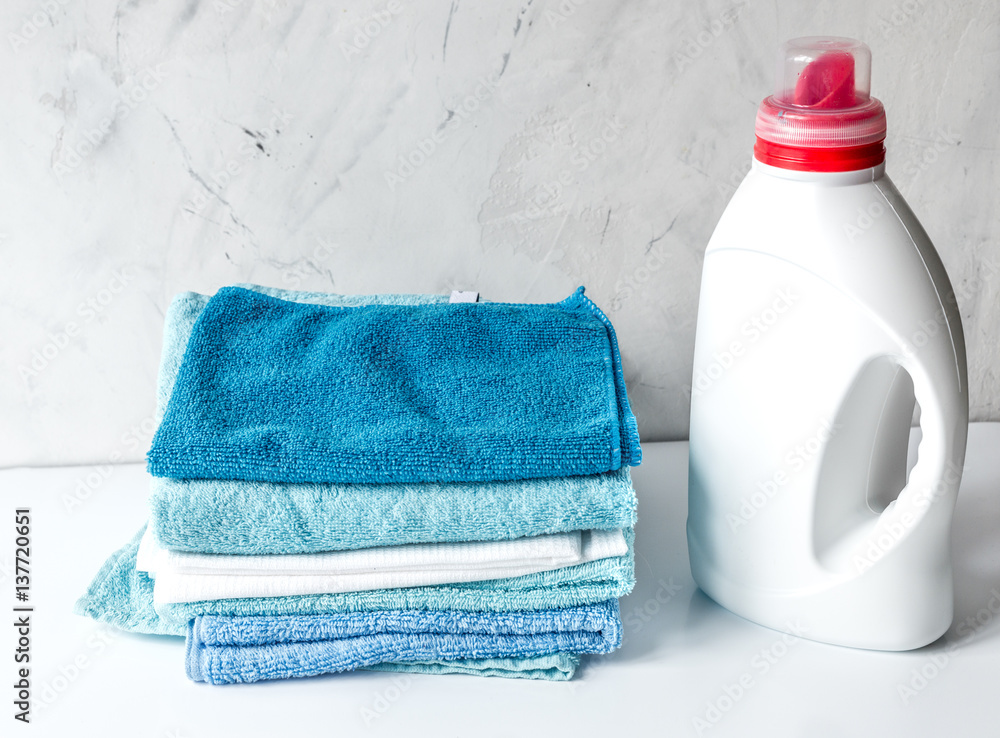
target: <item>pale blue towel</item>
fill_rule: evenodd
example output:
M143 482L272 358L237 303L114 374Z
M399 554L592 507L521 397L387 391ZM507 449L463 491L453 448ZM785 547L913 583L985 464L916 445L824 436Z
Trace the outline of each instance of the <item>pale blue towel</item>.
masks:
M477 613L450 611L385 611L349 614L279 617L235 617L199 616L188 624L186 670L193 680L219 684L313 676L357 669L385 663L446 662L461 659L504 659L544 656L557 653L596 654L610 653L621 644L621 623L616 600L572 608L500 613Z
M150 496L150 523L160 543L169 549L226 554L301 553L438 541L498 540L575 530L624 528L635 523L636 499L627 467L604 474L507 482L434 483L369 485L331 484L292 484L220 480L181 480L152 478ZM167 312L157 390L158 411L161 415L167 406L191 331L210 297L190 292L176 295ZM321 293L292 292L248 285L252 289L287 300L346 307L373 304L397 305L447 302L447 297L412 295L343 296Z
M580 290L555 304L474 303L338 307L289 301L232 286L220 290L203 308L192 332L167 409L148 454L150 473L161 477L321 483L379 483L489 481L594 474L640 463L639 441L634 417L628 406L617 343L610 321Z
M635 525L636 499L628 469L624 468L607 474L494 483L350 485L288 484L215 480L151 479L150 523L160 545L173 550L223 554L280 554L305 553L418 543L511 539L573 530L618 529Z

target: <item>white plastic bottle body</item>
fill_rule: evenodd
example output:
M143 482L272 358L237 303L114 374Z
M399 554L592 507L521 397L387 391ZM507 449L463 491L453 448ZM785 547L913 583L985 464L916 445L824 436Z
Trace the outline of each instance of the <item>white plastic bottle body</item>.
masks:
M706 593L728 609L760 624L829 643L875 649L902 650L923 646L945 633L953 617L949 527L964 459L968 409L964 338L950 282L932 244L880 165L861 171L818 173L778 169L756 161L726 209L706 250L697 328L691 400L688 539L693 576ZM919 458L904 488L895 496L906 470L895 470L887 448L905 449L913 395L921 406Z

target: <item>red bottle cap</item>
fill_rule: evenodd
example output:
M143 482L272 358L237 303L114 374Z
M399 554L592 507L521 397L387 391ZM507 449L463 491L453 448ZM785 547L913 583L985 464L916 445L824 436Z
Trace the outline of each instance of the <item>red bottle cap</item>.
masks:
M790 40L783 45L779 58L776 92L762 102L757 114L755 156L762 163L786 169L822 172L858 170L876 166L885 160L886 117L881 102L870 96L871 51L866 44L852 39L833 37L807 37Z

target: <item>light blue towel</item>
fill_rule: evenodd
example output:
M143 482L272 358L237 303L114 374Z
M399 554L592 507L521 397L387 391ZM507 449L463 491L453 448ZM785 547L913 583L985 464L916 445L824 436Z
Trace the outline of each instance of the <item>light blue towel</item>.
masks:
M75 608L77 613L125 630L145 633L183 635L190 620L202 615L248 616L310 615L387 610L459 610L473 612L502 612L573 607L625 596L634 586L633 530L625 529L628 554L560 569L513 578L456 584L344 593L263 598L232 599L153 605L153 580L136 569L136 557L143 530L107 561Z
M313 676L357 669L388 662L444 662L460 659L506 659L564 653L588 654L609 653L621 644L621 623L616 599L574 608L499 613L478 613L447 611L385 611L349 614L279 617L234 617L200 616L190 622L187 637L187 673L193 680L219 684Z
M167 549L217 554L278 554L305 553L418 543L510 539L565 531L626 528L635 524L636 498L627 468L605 474L497 483L442 483L363 485L280 484L264 482L152 479L150 494L150 523L159 543Z
M220 480L181 480L152 478L150 492L150 523L160 543L169 549L224 554L301 553L436 541L499 540L574 530L623 528L635 524L636 499L627 467L603 474L507 482L493 482L357 485L290 484ZM165 413L193 326L210 298L189 292L177 295L166 312L162 354L157 387L158 414ZM287 300L336 306L441 304L448 298L430 295L376 295L344 296L322 293L293 292L255 286L246 287Z
M149 472L160 477L320 483L377 483L487 481L595 474L639 463L640 452L635 420L628 405L614 331L604 314L579 290L561 303L542 305L476 303L335 307L286 301L255 291L234 287L221 289L207 304L195 323L165 415L148 454Z

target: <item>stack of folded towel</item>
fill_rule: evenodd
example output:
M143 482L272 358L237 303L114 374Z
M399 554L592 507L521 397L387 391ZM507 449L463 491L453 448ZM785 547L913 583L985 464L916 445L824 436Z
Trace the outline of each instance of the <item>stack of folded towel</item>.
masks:
M344 296L249 287L226 287L210 298L190 292L176 296L167 314L158 388L160 424L147 459L152 482L149 525L109 559L77 607L77 612L137 632L186 635L188 676L200 682L227 683L316 675L360 668L550 679L571 679L581 654L610 652L620 645L621 625L616 601L634 586L633 530L636 500L627 468L641 459L635 420L629 409L614 330L605 315L579 290L562 302L544 305L449 301L448 296Z

